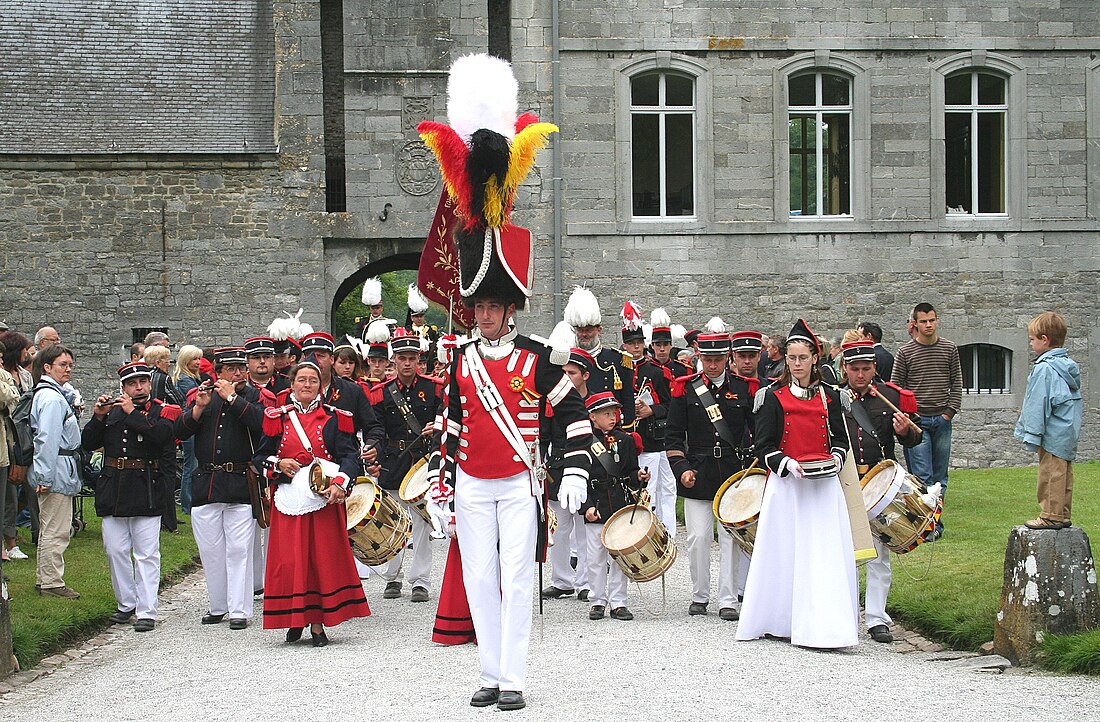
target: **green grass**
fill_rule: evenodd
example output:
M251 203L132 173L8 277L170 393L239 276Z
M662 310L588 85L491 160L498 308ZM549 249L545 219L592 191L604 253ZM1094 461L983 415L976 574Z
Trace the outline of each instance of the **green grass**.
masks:
M896 620L956 649L974 650L993 638L995 617L999 607L1005 549L1010 528L1038 515L1035 467L997 469L952 470L944 515L946 535L934 545L925 544L903 557L893 556L893 582L887 608ZM1100 631L1066 637L1048 637L1041 664L1057 671L1100 672ZM1100 529L1100 463L1075 465L1073 521L1094 539ZM931 566L925 574L930 555Z
M23 669L28 669L45 657L70 647L97 633L108 626L107 618L116 608L100 531L100 519L95 516L92 499L85 499L84 505L87 527L73 537L65 556L65 583L82 594L79 600L72 600L41 596L35 592L35 548L29 541L29 529L20 529L19 547L31 558L3 564L4 573L10 578L11 611L14 651ZM161 560L163 584L177 579L194 565L197 554L189 523L180 525L177 534L161 533ZM181 514L181 518L189 522L189 517Z

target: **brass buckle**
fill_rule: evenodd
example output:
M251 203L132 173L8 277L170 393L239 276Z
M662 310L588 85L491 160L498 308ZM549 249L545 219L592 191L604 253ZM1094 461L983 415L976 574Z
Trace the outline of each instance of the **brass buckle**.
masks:
M715 459L719 459L723 457L723 450L720 445L716 444L713 448L712 452Z
M120 457L115 459L114 468L117 470L123 470L126 468L125 465L126 460L125 457Z

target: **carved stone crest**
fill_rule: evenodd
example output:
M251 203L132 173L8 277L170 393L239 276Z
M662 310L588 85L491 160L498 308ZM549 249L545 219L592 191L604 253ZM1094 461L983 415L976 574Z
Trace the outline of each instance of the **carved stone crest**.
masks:
M398 184L404 192L414 196L421 196L429 194L439 185L439 170L434 156L421 140L405 142L398 150L395 166Z
M402 128L405 133L415 133L417 125L422 121L432 119L432 115L433 109L431 97L406 97L403 99L402 122Z

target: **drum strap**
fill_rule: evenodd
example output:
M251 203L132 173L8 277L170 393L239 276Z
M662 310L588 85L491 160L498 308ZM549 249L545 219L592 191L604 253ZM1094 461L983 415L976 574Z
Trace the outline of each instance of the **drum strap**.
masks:
M690 382L719 437L733 449L740 448L740 443L734 438L717 402L701 374Z
M618 475L613 466L612 454L603 440L597 436L593 434L589 448L592 454L600 464L606 473L610 480L616 479Z
M402 415L406 424L413 433L418 436L423 432L423 427L412 413L411 408L406 397L397 390L398 382L387 384L390 396L399 411Z

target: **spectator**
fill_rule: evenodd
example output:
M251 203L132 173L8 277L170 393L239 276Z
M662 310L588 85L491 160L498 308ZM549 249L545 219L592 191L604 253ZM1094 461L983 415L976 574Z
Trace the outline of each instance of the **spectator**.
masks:
M912 311L910 322L915 334L914 338L899 348L894 363L891 380L895 384L913 391L916 396L921 425L924 432L921 443L909 450L910 471L930 487L937 483L941 484L941 496L946 495L951 448L952 420L961 408L962 376L959 352L955 344L938 336L938 320L935 308L929 303L919 303ZM935 537L943 533L942 519L937 525Z
M8 469L11 462L10 453L13 443L14 430L10 426L10 413L16 404L20 395L11 375L7 370L0 368L0 522L4 519L8 496ZM6 543L0 545L0 559L6 562L10 559ZM4 351L4 346L0 342L0 357ZM19 551L19 558L26 558L26 555Z
M147 349L150 346L162 346L166 348L170 348L170 343L168 335L165 333L157 331L150 331L145 337L143 342Z
M144 361L152 371L152 388L151 397L168 404L183 406L183 399L169 375L170 367L170 352L167 347L160 345L152 345L145 348Z
M144 357L144 353L146 348L145 344L141 342L136 342L130 346L129 352L130 354L130 362L142 361Z
M824 383L834 386L838 386L840 382L838 373L833 363L833 358L832 347L829 341L823 336L816 336L821 350L818 365Z
M26 467L10 465L7 470L8 481L0 491L5 497L3 521L4 544L10 559L27 559L27 555L17 547L17 526L16 522L19 509L18 488L23 485L31 520L32 543L37 543L39 523L37 496L26 481ZM21 395L33 387L33 381L30 373L22 366L31 356L32 344L26 337L16 331L6 331L0 335L0 342L4 347L2 358L2 366L11 379L17 394ZM4 423L8 425L8 431L14 434L9 415L5 415Z
M882 344L883 330L877 323L865 321L857 325L857 330L862 334L862 338L873 342L879 379L884 380L892 378L892 370L894 362L894 357Z
M202 348L192 345L184 345L178 353L176 363L172 370L171 378L181 396L186 399L188 392L202 383L199 367L203 354ZM194 437L182 442L184 460L180 485L180 507L184 513L190 515L191 511L191 477L197 469L197 460L194 449Z
M37 491L40 514L40 526L37 554L37 581L40 594L72 599L79 599L79 594L64 583L64 553L69 543L73 510L72 499L79 492L81 484L74 455L80 449L81 435L73 406L74 394L64 386L69 383L74 365L72 351L59 344L53 344L36 354L34 368L42 390L35 394L30 416L31 425L34 430L34 451L33 464L28 473L28 480Z
M59 334L54 327L47 326L39 329L36 333L34 339L34 346L40 351L54 345L59 345L61 342Z
M774 379L782 375L786 368L783 349L787 340L782 336L768 336L768 344L765 348L765 352L767 363L764 370L763 376L767 379Z

